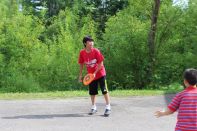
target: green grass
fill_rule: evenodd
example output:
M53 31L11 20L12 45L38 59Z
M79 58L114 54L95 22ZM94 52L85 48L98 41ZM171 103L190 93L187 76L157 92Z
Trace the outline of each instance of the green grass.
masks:
M17 99L64 99L74 97L88 97L88 91L83 91L84 90L80 91L58 91L52 92L34 93L0 93L0 99L2 100L6 100L6 99L10 100ZM179 92L180 90L175 89L177 90L120 90L110 91L110 96L115 97L120 97L137 96L146 96L161 95ZM101 92L98 93L101 95Z

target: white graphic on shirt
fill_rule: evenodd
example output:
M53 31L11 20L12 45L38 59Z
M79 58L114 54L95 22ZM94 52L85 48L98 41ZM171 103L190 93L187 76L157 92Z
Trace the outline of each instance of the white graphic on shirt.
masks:
M96 59L90 60L89 62L89 58L87 62L85 62L85 63L87 67L89 67L93 68L95 65L97 61Z

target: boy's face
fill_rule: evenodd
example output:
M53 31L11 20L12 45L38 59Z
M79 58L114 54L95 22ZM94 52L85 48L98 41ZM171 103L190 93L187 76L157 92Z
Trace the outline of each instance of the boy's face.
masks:
M94 44L94 42L92 41L87 41L86 44L86 48L88 49L92 49Z

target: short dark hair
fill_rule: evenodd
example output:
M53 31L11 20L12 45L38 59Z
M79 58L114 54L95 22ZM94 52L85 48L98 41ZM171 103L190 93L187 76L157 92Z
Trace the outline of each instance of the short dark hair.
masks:
M88 41L95 41L90 37L92 36L85 36L83 39L83 44L84 44Z
M188 69L186 69L183 75L185 80L191 85L196 85L197 83L197 70L192 68Z

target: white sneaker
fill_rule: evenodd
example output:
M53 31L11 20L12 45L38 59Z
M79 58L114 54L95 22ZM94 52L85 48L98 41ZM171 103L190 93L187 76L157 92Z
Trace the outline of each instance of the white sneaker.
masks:
M95 109L91 109L89 113L89 115L92 115L96 113L98 111Z
M111 113L111 109L105 109L104 116L108 117Z

